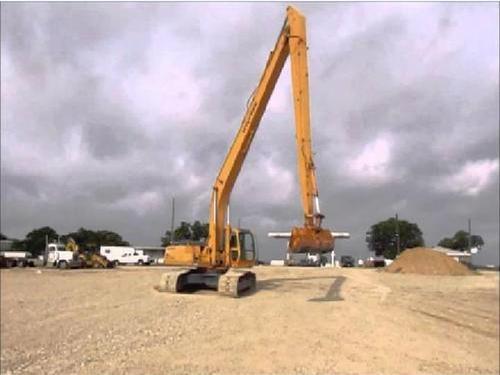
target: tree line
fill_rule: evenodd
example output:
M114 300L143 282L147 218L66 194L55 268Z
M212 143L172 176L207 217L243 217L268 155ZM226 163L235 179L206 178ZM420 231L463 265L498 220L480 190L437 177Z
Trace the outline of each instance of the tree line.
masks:
M45 247L47 238L49 242L61 241L64 245L70 237L74 239L81 249L99 249L100 245L119 246L130 246L129 242L124 240L121 235L115 232L107 230L93 230L81 228L76 231L61 235L49 225L43 227L34 229L27 234L23 240L13 239L12 250L27 251L36 256L43 254ZM166 231L164 236L161 237L161 246L165 247L173 243L181 241L204 241L208 236L208 223L202 223L196 220L192 224L188 222L182 221L179 226L174 229L173 237L170 229ZM1 240L8 240L9 238L1 232L0 235Z
M172 236L172 230L167 230L164 235L161 239L161 243L163 247L169 246L171 244L180 241L202 241L208 238L209 227L209 223L202 223L197 220L192 224L188 222L182 221L179 226L175 228Z
M377 255L382 255L386 258L393 259L396 257L398 250L398 240L399 242L399 250L402 251L408 248L416 247L425 245L425 243L422 232L416 223L412 223L405 220L397 220L393 217L372 225L366 236L366 242L369 250L373 252ZM458 230L452 238L445 237L438 242L438 246L460 251L465 251L469 249L469 236L467 232L463 230ZM470 239L470 247L480 247L484 245L484 241L480 235L471 234Z
M26 234L25 238L21 240L17 239L13 239L13 243L12 248L16 250L27 251L36 256L44 253L47 237L50 243L58 240L62 243L66 243L69 237L73 238L80 248L85 249L98 249L101 245L122 246L130 246L129 242L125 241L119 234L108 230L93 230L81 228L74 232L60 235L51 227L47 226L35 229ZM8 239L6 235L1 234L1 239Z
M35 256L42 254L45 248L46 235L50 242L58 240L65 244L70 236L83 249L98 248L102 245L117 246L130 246L129 242L124 240L118 233L107 230L92 230L83 228L60 236L52 227L46 226L31 230L22 240L13 239L13 249L30 252ZM400 251L409 248L425 245L423 234L417 224L392 217L372 225L366 236L366 242L369 250L390 259L394 259L398 251L398 241ZM177 242L192 241L204 241L208 236L209 224L197 220L192 223L183 221L173 231L167 230L161 238L161 246L165 247ZM437 245L459 251L469 250L469 234L463 230L459 230L451 237L444 237ZM484 241L480 235L472 234L470 240L470 247L480 247L484 245ZM8 239L4 234L0 233L2 241Z
M463 230L460 230L455 233L453 237L450 238L446 237L441 240L437 245L440 246L452 249L463 251L468 249L469 243L469 237L467 232ZM480 235L471 234L470 239L470 247L480 247L484 245L484 241Z
M74 239L81 249L99 249L100 245L117 246L130 246L129 242L124 240L121 235L115 232L107 230L93 230L81 228L76 231L65 234L58 234L56 230L49 226L34 229L27 234L23 240L13 239L12 250L27 251L36 256L43 254L45 247L47 237L49 242L61 241L64 245L70 237ZM164 236L161 237L161 246L165 247L173 243L183 241L204 241L208 236L208 223L203 223L197 220L192 223L183 221L175 228L173 237L170 230L166 231ZM1 232L0 235L1 240L8 240L9 238Z
M377 255L382 255L389 259L394 259L398 251L398 239L399 241L399 250L402 251L406 249L425 245L423 234L418 225L405 220L397 219L392 217L372 225L367 233L366 241L369 249ZM179 226L175 228L173 238L171 230L167 230L162 238L162 246L167 246L178 241L200 241L208 238L208 232L209 224L196 221L192 224L188 222L182 221ZM446 237L439 241L438 246L460 251L468 250L468 233L459 229L451 239ZM471 234L471 247L480 247L484 245L484 241L480 235Z

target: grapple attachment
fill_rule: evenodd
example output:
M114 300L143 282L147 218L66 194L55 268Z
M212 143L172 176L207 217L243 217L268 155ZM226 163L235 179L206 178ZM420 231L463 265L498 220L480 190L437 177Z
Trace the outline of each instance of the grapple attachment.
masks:
M319 227L294 227L292 230L289 242L288 249L290 253L323 253L332 251L334 247L334 239L330 231Z

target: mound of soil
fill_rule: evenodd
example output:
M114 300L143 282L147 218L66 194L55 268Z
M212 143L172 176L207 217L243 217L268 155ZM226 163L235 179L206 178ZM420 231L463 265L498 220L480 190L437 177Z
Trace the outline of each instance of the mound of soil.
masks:
M407 249L392 263L386 268L386 272L395 273L408 273L428 275L454 275L461 276L474 274L469 268L443 253L428 248L418 247L417 248Z

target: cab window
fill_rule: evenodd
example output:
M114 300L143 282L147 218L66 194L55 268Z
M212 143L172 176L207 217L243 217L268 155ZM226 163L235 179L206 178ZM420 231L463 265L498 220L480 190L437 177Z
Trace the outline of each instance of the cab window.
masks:
M253 260L254 258L255 248L254 241L253 237L251 233L239 233L239 238L242 255L244 255L244 259L249 260Z
M237 239L237 238L235 234L232 234L230 238L231 260L233 261L237 261L238 259Z
M235 234L232 234L230 240L230 248L236 248L237 246L237 238Z

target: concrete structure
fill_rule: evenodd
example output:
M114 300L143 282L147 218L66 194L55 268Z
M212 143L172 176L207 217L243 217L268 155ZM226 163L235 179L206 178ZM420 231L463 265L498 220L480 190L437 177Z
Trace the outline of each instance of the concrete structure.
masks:
M12 246L14 241L12 240L0 240L0 251L8 251L12 250Z
M268 237L272 238L276 238L289 239L291 236L291 232L268 232ZM331 234L335 239L340 238L346 239L350 238L350 233L348 232L333 232L332 230Z
M447 248L438 246L434 246L432 250L437 251L443 253L457 261L457 262L465 264L471 264L471 253L466 251L460 251Z

